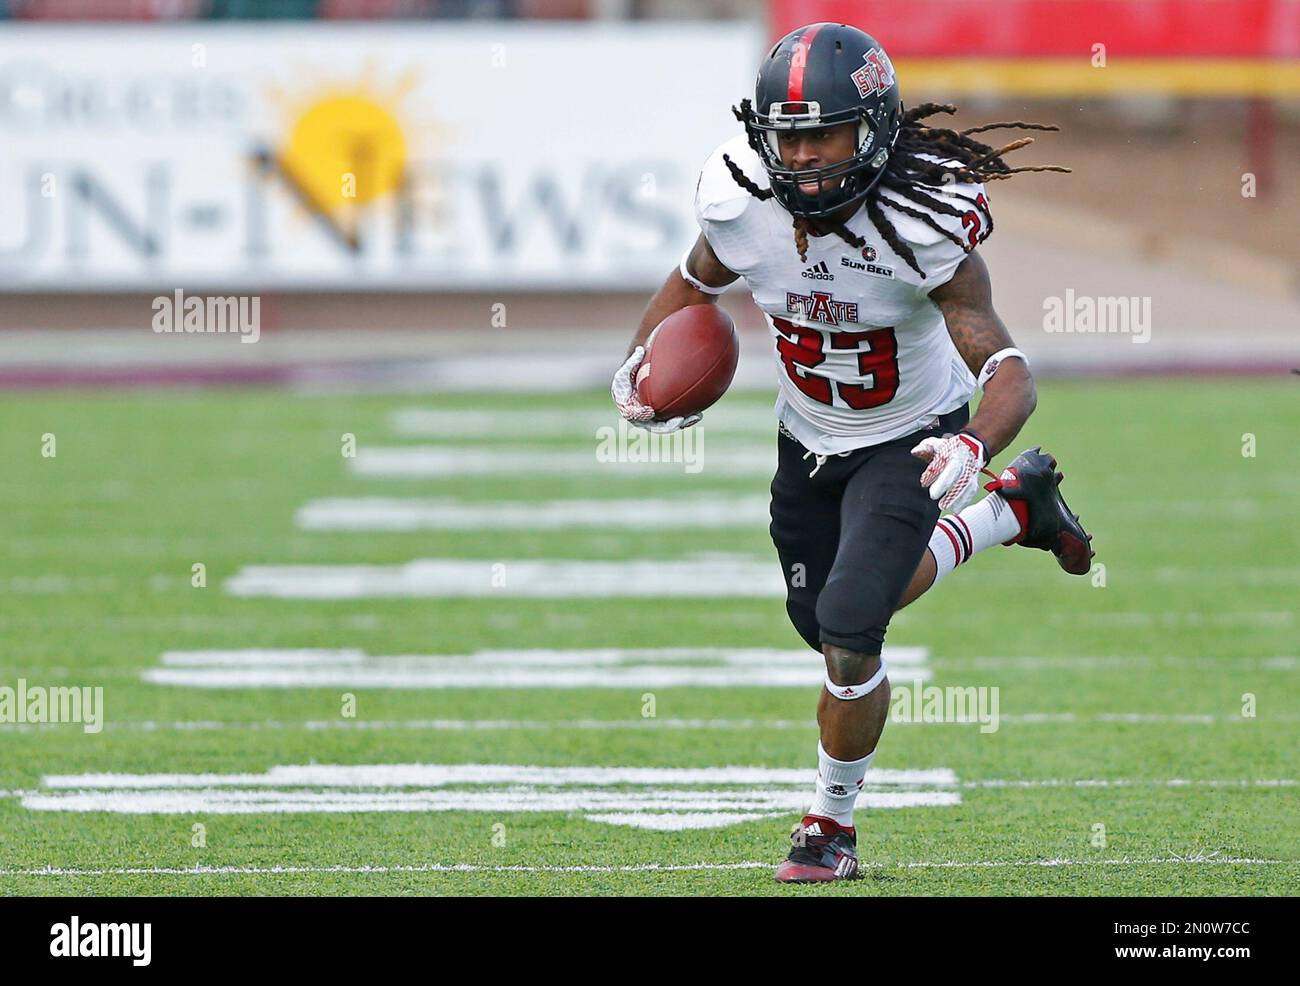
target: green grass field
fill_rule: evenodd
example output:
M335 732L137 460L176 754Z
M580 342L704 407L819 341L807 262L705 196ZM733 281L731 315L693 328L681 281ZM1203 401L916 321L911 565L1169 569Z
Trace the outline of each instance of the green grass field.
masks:
M1293 894L1300 890L1300 647L1300 527L1295 520L1300 397L1296 380L1044 382L1039 409L1017 445L1042 443L1062 461L1067 498L1092 530L1105 577L1071 579L1043 552L996 548L979 556L894 621L888 645L927 648L931 685L999 688L1000 728L984 733L974 724L893 722L887 728L872 770L951 772L938 786L952 803L858 810L864 881L825 888L781 888L770 878L799 810L767 811L701 830L652 830L586 818L604 809L518 810L593 784L520 771L491 786L455 779L434 785L440 798L491 794L480 810L313 810L314 781L285 794L295 810L232 812L188 807L233 780L185 779L170 812L140 810L140 789L117 786L95 810L75 810L97 781L48 779L83 774L253 774L291 765L508 765L543 768L777 768L814 771L816 687L640 687L552 688L191 687L143 680L167 652L352 649L374 656L447 654L603 648L800 648L778 598L524 598L504 592L437 598L296 599L231 595L225 584L247 565L393 565L423 558L470 559L486 569L523 560L662 561L712 554L776 563L764 524L675 530L605 526L391 532L298 530L294 512L322 497L447 498L460 504L697 496L762 497L770 477L710 469L708 455L773 447L774 427L709 432L702 471L598 465L587 420L605 409L607 394L537 396L486 437L437 439L469 456L519 444L592 458L589 468L391 480L353 474L340 437L354 433L359 448L435 442L393 433L394 410L492 411L483 396L299 396L273 392L4 394L0 686L103 686L105 727L94 734L75 724L0 724L0 892L7 894L697 894L1002 895ZM596 793L643 819L663 806L627 807L645 785L611 772ZM549 411L575 411L574 434L530 435L530 422ZM410 796L411 785L377 783L374 772L360 796ZM716 413L765 405L764 395L731 394ZM678 793L732 787L723 780L676 784ZM206 587L191 586L194 564L206 566Z

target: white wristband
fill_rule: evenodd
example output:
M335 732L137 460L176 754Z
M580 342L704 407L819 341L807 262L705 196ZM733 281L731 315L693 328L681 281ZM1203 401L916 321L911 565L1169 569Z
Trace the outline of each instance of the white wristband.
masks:
M882 655L879 659L879 667L876 673L867 681L858 685L840 685L833 682L828 673L825 678L825 688L833 697L845 700L855 700L863 697L876 688L886 676L886 663Z
M1017 348L1009 347L997 352L988 358L978 378L977 386L982 389L998 368L1003 361L1009 358L1020 358L1028 368L1029 362L1027 356Z
M679 271L683 279L694 288L709 295L720 295L725 292L730 285L719 287L708 285L698 279L688 270L687 261L692 250L688 250L683 256L679 266Z

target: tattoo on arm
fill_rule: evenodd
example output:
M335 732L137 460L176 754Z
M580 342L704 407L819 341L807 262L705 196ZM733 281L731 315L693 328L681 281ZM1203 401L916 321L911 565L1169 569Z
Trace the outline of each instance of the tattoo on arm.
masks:
M931 292L930 296L942 313L955 346L972 373L978 376L988 358L1002 349L1014 346L1010 334L993 308L988 270L979 254L972 251L962 263L950 281Z
M972 373L978 377L989 357L1000 350L1015 346L1010 334L993 308L987 267L977 253L971 252L950 281L931 292L930 296L942 313L955 346ZM986 384L977 412L965 429L984 441L990 458L1012 442L1036 407L1036 390L1033 379L1023 360L1006 360Z

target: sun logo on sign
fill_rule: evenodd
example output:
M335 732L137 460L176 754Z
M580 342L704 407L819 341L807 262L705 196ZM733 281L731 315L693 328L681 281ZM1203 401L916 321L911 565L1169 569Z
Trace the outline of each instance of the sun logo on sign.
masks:
M309 211L338 228L355 227L359 211L400 191L416 158L433 156L419 145L436 137L433 126L413 124L404 105L419 83L418 69L406 70L390 83L379 82L376 59L369 59L355 81L315 81L308 95L291 96L276 88L268 94L282 118L282 137L270 154L274 167L289 184Z

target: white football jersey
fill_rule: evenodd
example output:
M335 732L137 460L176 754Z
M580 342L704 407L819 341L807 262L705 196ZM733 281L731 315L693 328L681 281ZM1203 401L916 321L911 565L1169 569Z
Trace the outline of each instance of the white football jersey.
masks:
M975 379L952 344L943 316L927 293L949 280L965 257L964 250L920 220L884 206L884 212L927 276L923 279L887 245L862 207L845 225L865 240L865 248L853 248L836 234L810 236L806 263L799 261L791 216L774 198L760 201L738 185L721 158L725 152L759 188L768 188L765 170L743 134L717 148L704 165L697 187L695 207L699 227L722 264L745 279L772 332L780 386L776 409L780 421L807 448L818 454L833 454L888 441L933 425L938 416L965 405L975 390ZM985 191L980 184L957 184L928 192L964 211L961 218L934 212L907 200L907 207L925 212L963 241L973 245L987 235L983 216L969 204Z

